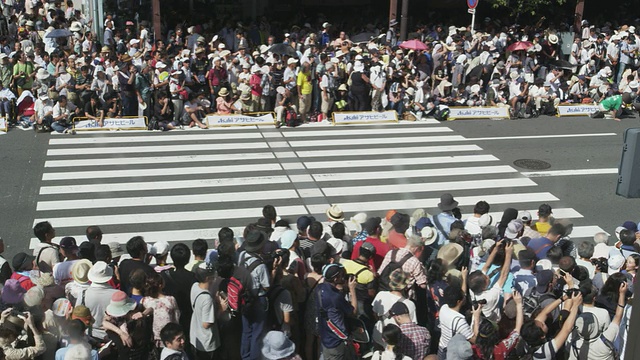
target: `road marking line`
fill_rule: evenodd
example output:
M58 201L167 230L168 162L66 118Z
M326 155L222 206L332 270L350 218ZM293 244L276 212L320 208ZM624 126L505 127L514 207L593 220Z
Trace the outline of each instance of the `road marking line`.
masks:
M363 139L335 139L289 141L290 147L326 147L362 145L380 145L384 144L388 145L397 144L401 144L420 143L427 144L435 142L444 142L467 141L467 139L459 135L449 135L445 136L424 136L412 138L400 137L367 138Z
M114 183L92 184L69 185L53 186L42 186L40 189L40 195L64 194L83 193L101 193L131 191L144 191L152 189L161 189L165 190L176 189L208 188L232 186L248 185L284 184L290 182L287 176L283 175L279 176L249 177L211 179L159 181L143 182L128 182Z
M325 161L303 162L308 169L316 169L362 167L374 167L387 166L396 167L402 165L417 165L434 164L457 163L496 161L500 160L492 155L466 155L464 156L444 156L436 157L414 158L388 158L382 159L360 160Z
M228 209L197 211L189 211L148 213L85 216L65 217L41 219L35 219L33 223L34 225L42 221L49 221L55 228L83 227L98 224L106 226L111 225L138 224L163 223L177 223L189 221L211 221L216 220L258 218L262 216L262 208L243 208L241 209ZM295 205L293 206L284 206L278 207L278 214L282 216L288 216L306 214L306 208L302 205Z
M289 199L299 199L298 194L294 189L288 190L271 190L217 193L209 194L209 193L185 195L159 196L135 197L106 198L65 200L39 201L37 205L37 211L108 208L120 208L144 206L177 205L205 204L214 203L222 203L239 201Z
M345 203L339 203L342 210L346 212L358 212L385 211L391 209L412 211L417 208L436 208L441 198L423 198L421 199L409 198L402 200L393 200ZM536 193L518 193L491 195L456 196L456 200L459 202L459 206L473 206L479 201L484 200L491 204L517 204L533 202L540 203L550 201L558 201L559 199L549 192L540 192ZM328 204L308 205L311 214L323 214L329 206Z
M43 173L42 181L55 180L66 180L112 178L127 177L140 177L163 176L181 175L204 174L232 173L237 172L274 171L282 170L280 164L275 163L273 164L259 164L239 165L217 166L187 167L173 168L139 169L119 170L97 171L61 172L47 173Z
M152 164L184 163L195 162L228 161L236 161L266 159L274 159L273 153L239 153L237 154L204 155L159 156L155 157L106 158L75 159L71 160L49 160L45 162L45 167L53 168L56 167L71 167L94 166L119 165Z
M568 176L598 175L605 174L618 174L619 168L602 168L600 169L586 169L564 170L541 171L527 172L521 172L521 174L530 178L545 177Z
M452 129L445 127L428 127L426 128L392 128L370 129L341 129L338 134L335 130L300 131L302 132L283 132L283 135L288 138L301 137L311 137L334 136L338 135L341 137L364 135L385 135L408 134L408 135L437 133L446 132L453 132Z
M533 139L546 139L565 138L588 137L616 136L616 133L589 133L585 134L567 134L545 135L534 135L512 136L483 137L475 138L465 138L466 141L473 141L496 140L510 140Z
M428 153L447 152L481 151L483 149L476 145L445 145L443 146L428 146L406 147L398 147L391 150L387 147L379 148L357 149L323 150L296 151L297 156L302 158L311 157L330 157L353 156L391 155Z
M572 232L570 236L572 239L577 238L586 238L590 237L592 238L596 233L600 232L604 232L607 233L601 227L597 226L574 226Z
M521 187L532 186L537 186L536 183L527 178L515 178L513 179L497 179L481 180L459 181L431 182L423 183L410 183L386 185L355 186L335 187L322 187L322 190L326 196L348 196L367 195L411 193L441 191L468 190Z
M267 149L268 145L264 142L249 142L245 143L229 143L207 144L192 144L170 145L148 146L134 146L112 147L98 147L76 148L63 148L49 149L46 156L73 156L77 154L101 154L105 153L110 154L152 153L155 152L169 153L176 152L185 152L190 151L196 153L201 153L208 150L235 150L258 149Z
M126 143L130 144L151 142L174 142L195 141L218 140L232 140L255 139L262 139L262 135L257 132L233 133L220 133L210 132L205 134L169 134L140 136L120 137L79 137L50 139L49 145L69 145L92 144L103 144Z
M328 181L339 181L360 180L365 179L369 180L378 179L395 179L421 177L454 176L471 175L484 175L506 173L517 173L516 169L507 165L502 165L498 166L459 167L430 169L410 170L383 171L369 172L333 173L325 173L313 175L314 179L319 182Z

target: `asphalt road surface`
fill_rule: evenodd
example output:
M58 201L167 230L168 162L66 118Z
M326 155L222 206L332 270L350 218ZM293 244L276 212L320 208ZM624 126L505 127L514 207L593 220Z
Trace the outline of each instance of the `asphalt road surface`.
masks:
M291 129L256 128L252 127L196 131L152 132L118 132L69 135L43 134L18 130L0 136L2 179L0 210L0 235L6 242L5 258L34 246L33 226L36 221L49 220L57 230L58 239L70 235L83 242L86 225L99 225L105 233L104 241L126 242L133 235L140 234L148 241L190 241L196 238L213 239L222 225L240 228L260 217L263 204L274 204L281 216L294 222L298 215L309 213L324 221L328 204L340 204L348 219L357 212L381 216L389 209L410 211L419 207L434 214L441 192L451 192L456 197L464 214L471 213L474 203L485 198L496 216L507 207L533 211L542 203L551 203L557 218L570 218L575 225L573 239L589 239L598 231L614 232L614 228L626 220L640 221L639 200L619 197L615 192L624 129L640 126L638 119L626 119L619 123L612 120L581 118L539 118L524 120L458 120L441 124L432 120L427 122L337 127L314 125ZM514 165L514 160L542 160L550 165L545 170L531 170Z

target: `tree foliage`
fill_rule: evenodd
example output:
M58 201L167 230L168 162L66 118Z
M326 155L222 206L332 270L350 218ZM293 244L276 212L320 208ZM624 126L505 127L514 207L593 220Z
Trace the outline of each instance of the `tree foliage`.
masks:
M561 5L565 4L567 0L488 0L494 8L505 8L510 11L512 16L528 15L535 16L540 9L551 6L557 5Z

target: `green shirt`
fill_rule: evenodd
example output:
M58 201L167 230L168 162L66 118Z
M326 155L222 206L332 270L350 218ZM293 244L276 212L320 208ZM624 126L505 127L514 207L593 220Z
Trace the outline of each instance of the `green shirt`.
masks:
M31 89L33 81L33 78L29 77L34 71L34 67L33 63L29 62L24 63L17 62L13 68L13 76L18 75L21 71L25 74L23 77L25 81L22 85L19 77L16 80L17 87L24 89Z
M622 96L620 95L616 95L607 98L602 101L601 104L605 110L610 111L618 110L622 105Z

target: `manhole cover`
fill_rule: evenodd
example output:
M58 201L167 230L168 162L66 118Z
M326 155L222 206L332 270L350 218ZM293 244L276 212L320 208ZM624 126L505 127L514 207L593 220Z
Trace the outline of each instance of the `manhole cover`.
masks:
M515 161L514 160L514 165L518 167L533 170L540 170L549 169L552 165L544 161L535 159L520 159Z

